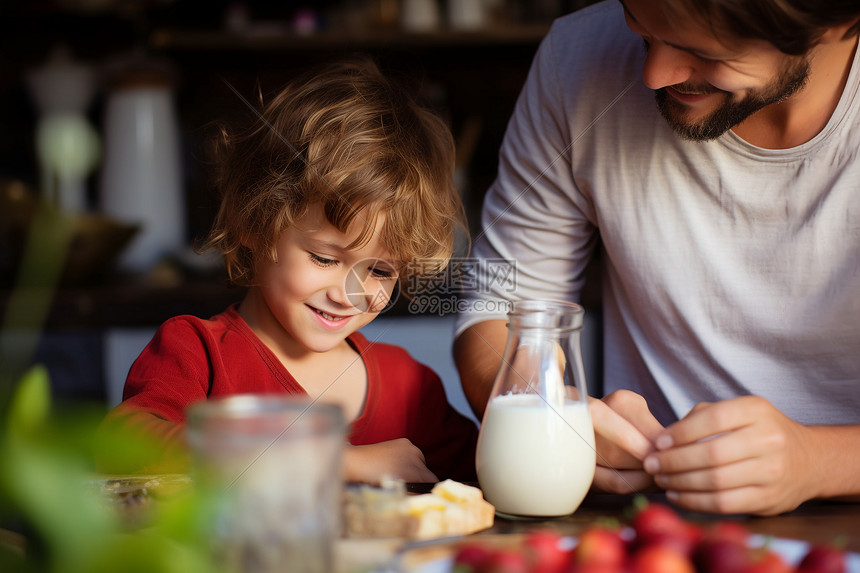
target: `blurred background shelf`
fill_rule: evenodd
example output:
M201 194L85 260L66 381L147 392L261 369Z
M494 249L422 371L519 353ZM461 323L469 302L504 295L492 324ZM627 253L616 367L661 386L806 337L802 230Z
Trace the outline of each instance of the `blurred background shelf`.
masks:
M168 286L155 286L127 281L113 280L85 286L60 287L54 294L44 327L50 330L100 329L149 327L158 325L175 315L186 314L208 317L226 308L231 304L240 300L245 292L242 288L227 285L223 279L207 280L194 279ZM0 313L4 314L12 292L4 288L0 293ZM37 289L16 293L23 298L41 296L41 292Z
M490 47L523 45L532 47L542 39L550 27L545 24L503 26L477 31L465 31L445 30L426 33L409 33L398 30L378 30L335 32L324 32L307 35L283 34L268 32L233 34L216 31L194 29L164 28L153 30L149 37L149 45L153 50L173 52L189 51L228 52L266 51L289 52L312 50L341 50L345 48L370 50L387 49L412 49Z
M97 132L102 134L114 73L123 62L143 58L170 72L179 130L184 236L188 246L207 233L218 202L211 183L206 149L220 122L227 125L247 120L252 113L236 94L251 102L272 94L295 74L327 60L359 53L370 55L388 72L407 84L421 100L446 118L458 143L458 176L472 231L476 233L482 196L494 179L499 148L509 118L538 45L555 17L584 6L591 0L481 0L494 11L478 29L457 29L447 18L456 0L437 1L440 21L432 31L412 31L401 26L400 13L408 0L322 0L309 3L217 0L10 0L1 3L0 73L0 180L17 180L29 188L39 189L40 168L36 153L36 125L40 117L27 84L28 74L44 63L58 46L97 71L98 84L85 116ZM37 358L50 366L58 393L72 397L105 397L155 327L177 314L213 315L241 297L243 290L228 286L223 276L173 272L167 281L151 280L150 272L130 276L107 265L96 276L59 287L51 303ZM14 273L8 229L0 227L0 310L5 318ZM434 321L421 343L443 362L450 359L449 321ZM99 165L86 179L86 202L95 210L101 194ZM132 342L117 351L117 333ZM410 313L400 308L391 313L392 321ZM445 377L456 376L445 366Z

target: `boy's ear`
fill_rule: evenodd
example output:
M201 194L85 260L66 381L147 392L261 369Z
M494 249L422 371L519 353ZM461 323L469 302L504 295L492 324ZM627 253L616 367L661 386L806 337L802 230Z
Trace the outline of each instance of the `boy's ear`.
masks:
M251 234L247 232L242 232L240 236L240 245L252 251L256 250L256 242Z

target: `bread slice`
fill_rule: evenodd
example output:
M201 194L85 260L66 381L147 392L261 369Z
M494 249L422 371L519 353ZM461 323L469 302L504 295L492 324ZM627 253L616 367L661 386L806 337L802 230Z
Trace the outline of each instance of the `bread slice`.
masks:
M484 499L480 489L452 480L446 480L435 485L429 494L406 495L404 485L396 481L384 483L379 489L365 486L348 492L345 512L347 537L374 537L397 536L409 539L428 539L440 537L469 534L489 528L494 524L494 507Z

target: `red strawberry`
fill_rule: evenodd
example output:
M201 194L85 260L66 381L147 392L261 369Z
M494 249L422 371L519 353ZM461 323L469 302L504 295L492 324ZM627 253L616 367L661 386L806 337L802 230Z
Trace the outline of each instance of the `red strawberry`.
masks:
M595 563L593 564L588 564L576 566L570 571L576 573L628 573L624 567L617 567L604 564Z
M649 502L637 512L631 523L632 527L636 533L638 539L642 540L643 544L648 544L651 538L669 534L675 534L684 529L686 524L679 514L671 507L661 503Z
M487 573L529 573L529 565L523 553L512 549L501 549L494 551L483 571Z
M696 573L691 561L685 556L669 548L658 545L649 545L636 550L631 558L630 567L630 573Z
M482 573L485 571L493 553L488 547L478 543L468 543L461 546L455 554L453 571L457 573Z
M758 551L754 552L754 556L744 573L792 573L792 568L779 554L767 549L763 549Z
M745 547L748 543L750 534L744 525L735 521L722 520L711 525L703 531L704 538L715 539L725 539L734 541Z
M846 573L845 552L832 545L826 544L817 544L812 546L800 562L796 569L798 573Z
M655 534L649 539L649 544L654 545L661 545L674 550L688 557L692 555L696 546L702 538L702 532L700 527L694 524L686 523L684 527L675 532L670 532Z
M559 573L565 569L569 563L571 553L560 545L561 537L558 533L547 530L537 530L529 533L523 541L523 550L530 567L530 573Z
M692 558L697 570L702 573L740 573L746 571L751 561L750 551L745 543L740 543L737 539L706 536L695 547Z
M640 547L651 545L663 545L685 555L690 556L696 544L701 537L701 528L693 524L687 523L674 509L664 504L651 502L639 511L634 518L631 525L636 534L635 546Z
M615 568L621 568L626 560L627 552L626 542L621 537L619 531L599 526L588 528L580 534L578 544L574 551L574 563L579 566L592 565L597 565Z

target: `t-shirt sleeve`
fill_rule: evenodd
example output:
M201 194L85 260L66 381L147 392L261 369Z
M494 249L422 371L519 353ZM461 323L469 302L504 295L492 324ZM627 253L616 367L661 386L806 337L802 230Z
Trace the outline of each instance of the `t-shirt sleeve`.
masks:
M191 321L184 320L180 317L167 322L160 327L154 337L131 367L124 387L122 408L148 411L164 419L178 423L185 423L185 409L192 403L206 398L210 387L212 376L209 335L205 328Z
M207 344L209 333L195 321L177 317L164 323L131 367L125 384L122 402L108 413L99 430L95 451L96 463L100 471L114 473L184 471L187 467L187 450L184 437L185 410L192 403L206 398L211 379L211 344Z

